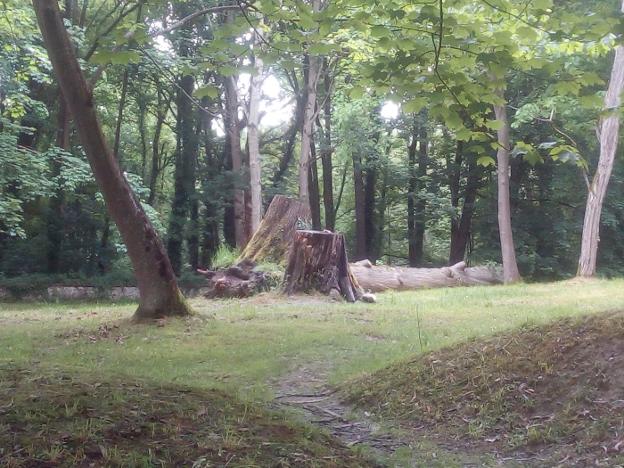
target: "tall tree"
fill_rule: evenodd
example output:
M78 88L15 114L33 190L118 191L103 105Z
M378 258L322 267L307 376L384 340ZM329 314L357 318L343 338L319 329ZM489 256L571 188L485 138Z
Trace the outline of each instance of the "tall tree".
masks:
M301 136L301 147L299 163L299 198L308 206L310 202L309 184L311 157L311 144L313 137L314 124L316 108L317 85L319 80L321 69L321 58L314 54L308 54L305 67L305 98ZM321 0L312 0L312 9L313 13L317 13L321 11Z
M163 245L142 207L133 193L104 137L96 114L92 91L85 80L77 60L68 34L64 26L57 1L32 0L45 45L56 76L76 125L79 136L98 185L104 197L109 214L116 224L123 239L133 266L140 293L140 303L134 317L141 318L155 318L170 315L188 315L191 311L178 288L174 272Z
M510 190L510 159L511 149L510 126L507 114L506 103L504 95L504 87L499 85L497 89L499 98L501 102L494 105L495 116L498 122L497 129L497 183L498 223L503 265L503 274L505 283L512 283L520 280L520 275L517 264L516 258L511 219Z
M261 177L261 163L259 131L260 117L260 103L264 78L263 62L260 54L254 53L254 66L255 70L250 79L249 102L249 108L247 122L247 131L249 158L250 188L251 210L250 226L252 234L255 233L261 221L263 212ZM255 33L256 38L255 43L255 47L260 48L260 40L257 33Z
M597 168L591 184L588 189L588 193L583 227L580 256L578 264L578 275L584 277L593 277L596 272L598 246L600 239L599 234L602 209L613 167L619 140L619 134L621 97L624 90L624 46L620 44L616 48L610 80L604 103L604 110L606 114L602 118L600 124L600 155ZM620 11L624 12L624 0Z

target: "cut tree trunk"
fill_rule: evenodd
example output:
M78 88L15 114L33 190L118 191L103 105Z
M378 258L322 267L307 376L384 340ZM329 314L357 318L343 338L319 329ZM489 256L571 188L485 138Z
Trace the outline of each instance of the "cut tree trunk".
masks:
M97 117L92 93L82 73L59 11L58 2L46 0L32 0L47 51L56 76L74 120L81 141L98 186L102 193L110 216L115 222L126 246L133 267L140 293L140 303L134 317L151 319L171 315L187 315L191 311L179 290L171 264L158 235L123 175L113 154L107 144Z
M624 46L618 44L615 54L609 86L605 98L604 109L607 113L602 118L600 125L600 155L598 165L591 185L588 191L582 236L581 250L578 267L578 276L585 277L591 277L595 275L596 271L600 224L602 209L613 167L618 145L619 135L621 97L624 88ZM624 13L624 1L622 1L622 10Z
M449 267L435 268L418 268L373 266L370 261L365 260L351 264L351 270L362 289L373 292L381 292L389 289L396 290L409 290L429 288L475 285L487 285L503 283L503 275L499 269L491 267L473 267L467 268L465 262L461 262Z
M289 250L298 228L310 224L310 216L309 207L300 200L286 197L282 195L276 195L269 206L264 217L255 233L241 254L240 260L247 260L257 263L265 261L281 264L285 264Z
M362 297L363 293L357 281L351 272L346 251L344 235L325 231L311 231L303 230L296 232L284 278L285 292L290 295L299 292L309 292L315 290L325 294L340 294L349 302L354 302Z

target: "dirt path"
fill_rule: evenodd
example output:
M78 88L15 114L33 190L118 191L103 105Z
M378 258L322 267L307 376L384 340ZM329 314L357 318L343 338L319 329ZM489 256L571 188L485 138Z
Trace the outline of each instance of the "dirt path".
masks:
M334 436L350 447L361 444L370 448L381 458L386 458L394 453L397 449L408 446L407 442L401 440L396 436L383 431L367 414L354 411L351 407L341 402L335 391L327 385L327 378L328 370L315 366L304 366L292 371L277 381L275 386L276 396L275 401L278 407L297 410L308 422L326 429Z

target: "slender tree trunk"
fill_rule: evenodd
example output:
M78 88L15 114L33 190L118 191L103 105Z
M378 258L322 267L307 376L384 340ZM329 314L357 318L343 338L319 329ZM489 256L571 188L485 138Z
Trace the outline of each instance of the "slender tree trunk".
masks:
M416 123L414 123L410 142L408 148L408 174L407 215L408 258L410 267L418 267L422 259L422 251L419 250L416 234L416 219L415 206L417 186L416 155L418 143L418 128Z
M167 249L173 268L177 275L181 274L182 264L182 248L185 235L186 219L190 212L191 202L195 196L195 178L198 143L195 127L196 121L193 105L187 95L191 95L194 89L195 83L194 76L186 75L180 79L180 90L178 94L177 113L180 144L176 156L174 179L174 191L169 222ZM187 50L182 55L188 54Z
M306 204L310 204L309 195L309 188L308 183L310 160L311 141L313 137L313 131L316 106L317 84L319 79L321 68L321 63L320 58L314 55L308 55L307 75L305 80L306 94L302 129L301 150L299 164L299 198ZM312 0L312 8L313 12L319 12L321 8L321 0Z
M375 215L377 180L377 167L369 160L366 167L364 180L365 180L364 188L365 218L366 251L365 254L368 259L375 263L377 259L375 251L377 238L376 234L377 230L377 220Z
M474 160L469 164L468 173L461 212L461 214L452 229L449 259L449 265L453 265L464 260L471 234L472 224L472 220L475 209L475 204L481 176L481 170Z
M516 259L511 220L510 193L510 154L511 150L510 129L509 123L507 115L506 104L494 106L496 118L502 124L501 128L497 131L498 140L497 163L498 203L498 221L503 265L504 283L511 283L521 280ZM500 98L504 100L504 93L501 88L499 91Z
M264 80L263 72L263 63L261 57L255 56L255 74L251 76L250 83L249 111L247 125L249 156L250 188L251 200L251 215L250 224L252 236L257 230L262 218L263 210L261 179L261 162L259 133L260 113L260 101L262 89L262 84ZM259 41L257 38L256 43L259 47Z
M320 198L318 176L318 171L316 149L314 139L310 140L311 147L310 152L311 158L309 168L309 177L308 181L309 193L309 203L312 219L312 226L314 230L321 230Z
M333 188L332 139L331 126L332 106L331 93L332 95L331 79L327 60L324 60L324 86L325 94L323 104L323 108L324 126L322 136L321 158L323 174L323 200L325 216L325 229L332 231L335 229L335 212L333 196Z
M417 253L417 259L418 265L422 264L424 256L424 241L426 218L426 200L423 196L417 195L415 202L415 212L414 233L415 249ZM419 138L418 164L417 173L417 192L420 193L424 189L426 184L425 180L428 163L428 137L426 123L422 122L420 127Z
M595 276L596 270L601 215L602 209L613 167L619 140L619 133L621 96L624 91L624 46L618 45L616 49L609 86L605 98L604 110L609 114L602 117L600 124L600 155L598 165L588 192L582 235L581 250L578 266L578 276L585 277ZM624 13L624 1L621 9Z
M153 140L152 145L152 152L150 172L149 185L150 191L147 202L149 205L154 206L156 198L156 187L159 174L160 173L161 163L160 141L162 129L166 118L166 107L161 106L163 103L160 98L160 94L159 93L158 107Z
M292 161L299 128L301 128L303 120L303 108L302 97L299 92L295 89L296 99L296 105L292 123L286 132L282 149L282 156L280 159L279 165L272 179L272 187L277 189L284 178Z
M366 217L366 209L365 194L364 177L362 167L361 157L359 153L353 153L353 160L354 189L355 201L355 217L356 239L355 253L354 260L359 260L366 259L367 253Z
M169 315L185 315L191 312L178 288L175 276L165 250L157 234L120 170L119 166L107 144L96 115L92 93L81 71L59 11L57 2L46 0L32 0L46 48L57 78L75 122L78 132L97 183L104 197L110 216L115 222L124 241L135 272L140 293L139 307L135 314L136 318L154 318Z
M239 105L238 94L236 83L236 77L224 77L225 87L225 95L227 119L227 135L232 165L232 170L236 179L234 183L233 199L234 230L236 247L243 248L247 241L245 233L245 199L243 187L243 158L240 139L240 124L238 116L238 109Z

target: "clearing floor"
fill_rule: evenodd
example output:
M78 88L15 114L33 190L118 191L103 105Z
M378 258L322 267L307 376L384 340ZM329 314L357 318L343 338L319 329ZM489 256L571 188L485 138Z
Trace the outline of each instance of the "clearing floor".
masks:
M522 457L518 450L511 457L505 436L493 441L502 426L479 426L480 421L439 432L445 437L428 437L432 422L407 423L403 414L385 411L380 397L363 398L368 378L372 392L376 389L375 372L424 354L451 359L447 347L485 338L519 329L523 331L564 318L574 318L624 309L624 280L601 280L493 287L463 288L381 294L377 304L341 304L319 297L286 298L269 293L242 301L191 301L198 314L191 318L138 326L129 320L136 305L101 303L1 303L0 313L0 465L38 466L45 457L51 466L73 465L77 455L98 465L109 458L125 465L194 462L199 466L372 466L379 464L398 466L454 466L500 464L533 466L548 455ZM127 427L130 435L139 428L132 451L113 435ZM78 454L76 433L91 438L89 453ZM344 384L354 391L348 395L358 408L345 401ZM18 427L20 441L5 446ZM463 438L459 432L473 429L476 438ZM447 388L441 386L438 397L443 399ZM607 450L620 450L616 440Z

